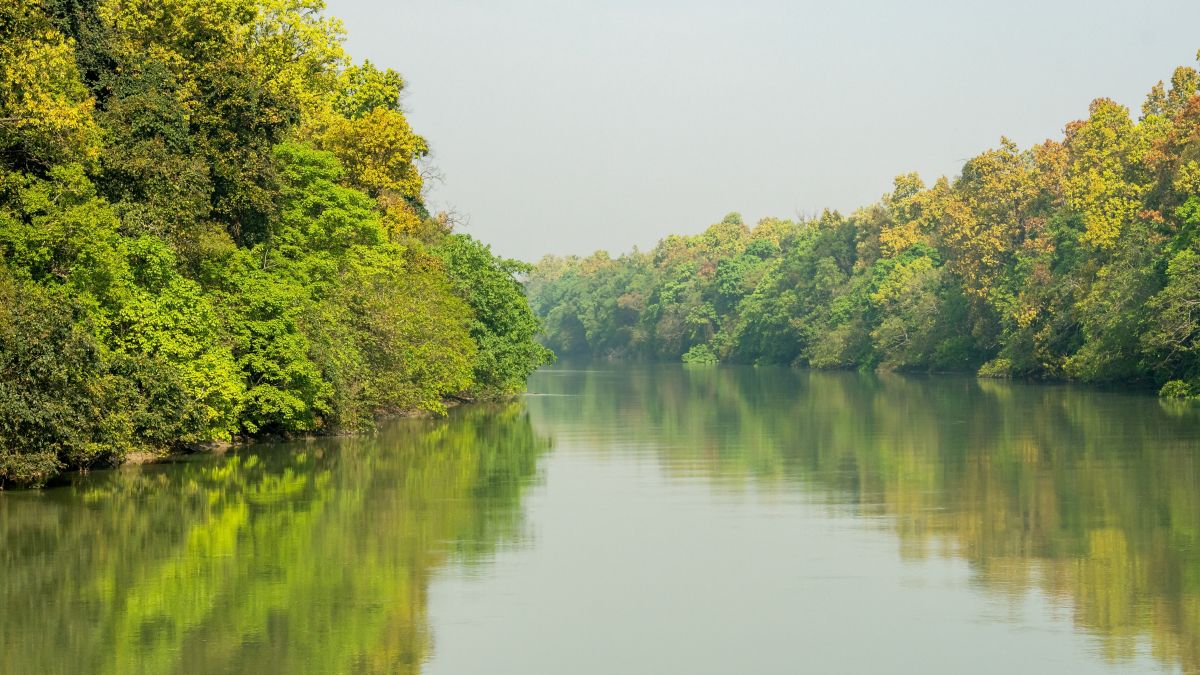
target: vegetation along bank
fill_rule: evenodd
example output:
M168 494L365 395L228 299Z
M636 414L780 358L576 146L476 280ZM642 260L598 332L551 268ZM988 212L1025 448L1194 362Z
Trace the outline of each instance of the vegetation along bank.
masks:
M421 162L427 142L412 130L399 104L404 80L391 70L352 61L343 50L341 24L324 14L320 0L10 0L0 4L0 486L39 486L64 469L111 465L131 453L165 453L197 443L258 434L291 435L367 428L379 413L418 409L440 411L444 398L512 395L551 354L532 340L538 325L514 276L526 269L451 227L424 207Z
M988 376L1132 383L1157 386L1165 397L1200 397L1200 75L1191 67L1179 67L1168 82L1153 86L1136 120L1128 109L1106 98L1092 102L1087 118L1067 124L1064 136L1024 150L1007 140L967 161L958 176L927 185L915 174L901 175L879 202L845 215L833 211L798 221L768 218L749 228L736 213L696 236L668 236L652 250L613 257L602 251L587 257L547 257L538 264L527 282L533 308L545 320L545 343L559 354L585 354L597 357L792 364L817 368L858 368L915 371L969 371Z

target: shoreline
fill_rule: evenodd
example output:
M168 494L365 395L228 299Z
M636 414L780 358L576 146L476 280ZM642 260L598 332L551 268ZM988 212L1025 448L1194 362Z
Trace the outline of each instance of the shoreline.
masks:
M217 440L195 443L185 447L161 453L149 451L137 451L129 453L119 462L108 468L115 469L136 466L170 463L181 458L196 455L221 455L236 447L273 442L280 443L321 438L358 436L371 431L366 429L355 431L340 430L327 433L313 433L291 436L272 434L236 437L231 440ZM402 411L383 413L374 417L376 423L392 420L430 418L437 416L435 412L418 408ZM476 400L456 399L441 401L447 411ZM77 469L59 474L63 476L87 473L90 469Z

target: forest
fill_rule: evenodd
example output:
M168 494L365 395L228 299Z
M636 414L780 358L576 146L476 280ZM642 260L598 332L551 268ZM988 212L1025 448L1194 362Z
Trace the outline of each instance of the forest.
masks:
M428 143L410 127L400 103L406 81L393 70L350 59L343 47L344 30L318 0L11 0L0 4L0 485L40 486L63 470L114 465L133 452L159 455L213 441L264 435L285 436L369 429L378 414L419 410L441 412L447 400L505 396L522 391L527 375L553 356L533 339L539 327L517 279L529 266L494 255L488 246L454 230L451 217L428 212L423 196Z
M799 220L767 218L750 227L734 212L696 236L668 236L648 252L543 258L528 277L527 287L534 310L545 322L544 343L560 355L707 363L788 364L819 369L974 372L982 376L1117 383L1157 388L1164 397L1200 397L1200 73L1184 66L1151 89L1136 120L1126 106L1104 98L1092 101L1086 118L1066 124L1063 137L1024 150L1008 139L965 162L957 178L940 178L928 186L917 174L900 175L880 201L846 215L832 210Z

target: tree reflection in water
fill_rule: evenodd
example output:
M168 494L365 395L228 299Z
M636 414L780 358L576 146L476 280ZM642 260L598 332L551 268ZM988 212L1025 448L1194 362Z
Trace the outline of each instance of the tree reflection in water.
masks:
M38 493L9 493L0 497L0 537L4 574L0 579L0 672L417 672L432 648L425 606L430 575L449 562L470 565L486 561L497 548L521 543L520 495L535 475L538 457L550 447L547 439L535 435L521 404L465 406L446 420L401 420L386 425L378 435L244 448L219 458L94 474L65 487Z
M1018 598L1036 588L1070 611L1076 624L1100 638L1106 658L1119 662L1131 656L1140 640L1147 641L1160 662L1200 673L1200 407L1080 387L1035 385L960 377L914 377L730 367L599 368L583 371L543 371L533 383L540 393L573 395L566 404L551 397L530 406L537 426L555 434L570 432L611 441L608 447L654 446L667 470L688 476L705 475L726 489L815 491L833 507L878 517L895 531L906 556L951 555L967 559L984 589Z

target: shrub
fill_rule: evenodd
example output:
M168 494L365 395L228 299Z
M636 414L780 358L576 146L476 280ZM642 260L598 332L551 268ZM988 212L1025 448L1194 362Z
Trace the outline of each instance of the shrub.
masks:
M1194 398L1196 395L1195 389L1188 383L1182 380L1172 380L1165 383L1161 388L1158 395L1163 398L1176 399L1181 399Z

